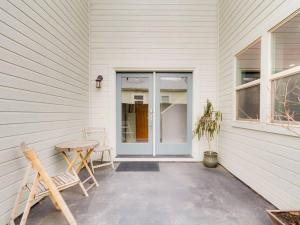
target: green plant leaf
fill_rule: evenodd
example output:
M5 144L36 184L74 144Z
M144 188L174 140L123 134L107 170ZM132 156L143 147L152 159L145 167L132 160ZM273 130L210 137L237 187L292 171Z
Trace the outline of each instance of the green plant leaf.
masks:
M213 140L215 136L219 133L220 129L220 125L222 120L222 113L219 111L214 111L214 108L212 104L208 99L207 103L204 109L203 115L200 118L195 125L193 132L194 136L197 136L199 140L201 137L205 136L210 139L209 141Z

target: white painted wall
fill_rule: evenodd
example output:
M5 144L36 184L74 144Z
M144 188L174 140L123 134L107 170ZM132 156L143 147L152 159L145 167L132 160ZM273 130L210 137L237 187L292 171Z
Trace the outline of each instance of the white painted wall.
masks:
M40 157L50 173L62 169L65 164L54 149L54 145L64 140L79 137L82 128L88 125L89 71L88 62L89 58L88 7L87 1L40 1L2 0L0 4L0 132L0 225L8 223L8 217L20 184L20 180L23 176L26 163L19 148L19 144L24 141L37 150Z
M193 84L194 88L193 99L193 124L202 111L207 98L216 103L216 69L217 47L217 0L153 0L149 1L143 0L90 0L90 7L90 100L90 126L104 126L108 129L110 142L115 146L116 127L115 96L116 88L115 71L124 69L129 70L147 70L151 71L166 70L179 70L186 69L193 70ZM202 156L201 152L206 149L206 144L200 144L195 140L193 144L193 157L199 160ZM104 76L103 87L97 91L94 81L99 73Z
M300 208L300 144L299 139L291 136L279 127L264 124L242 123L233 121L234 113L234 55L261 36L263 36L262 43L266 43L269 37L267 31L293 12L300 7L300 0L264 0L234 1L220 0L219 5L219 71L218 80L219 84L218 91L219 105L224 117L224 121L222 125L222 131L219 138L219 147L221 163L235 175L276 206L280 208ZM268 94L266 86L262 86L261 99L261 117L264 122L267 120ZM266 85L269 74L270 68L268 60L262 66L262 82ZM268 59L268 46L262 44L263 52L262 59Z

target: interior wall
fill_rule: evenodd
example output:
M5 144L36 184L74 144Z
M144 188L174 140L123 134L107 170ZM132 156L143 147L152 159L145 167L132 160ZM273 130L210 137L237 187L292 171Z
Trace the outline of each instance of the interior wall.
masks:
M287 131L285 135L275 134L275 127L271 128L268 132L257 130L247 128L247 124L243 123L238 124L233 121L235 100L234 99L234 55L261 36L274 26L300 7L300 2L297 0L262 0L234 1L220 0L219 5L219 71L218 76L219 84L218 91L219 105L224 117L221 133L219 137L219 147L221 163L235 175L260 194L276 206L283 209L296 208L300 208L300 149L299 138L290 136ZM267 104L261 104L261 110L266 110ZM266 96L260 101L267 102Z
M77 138L81 135L82 128L88 125L89 81L89 68L88 63L89 57L88 5L86 0L76 1L39 1L4 0L0 2L0 143L0 225L8 223L8 216L12 207L27 165L19 147L20 143L24 140L31 147L37 150L40 157L49 173L61 171L65 163L55 150L54 145L65 140Z
M111 145L116 146L116 105L115 101L116 85L116 71L144 70L155 71L163 70L176 71L189 70L193 71L193 124L202 112L207 98L216 103L216 68L218 35L217 30L217 0L153 0L149 1L143 0L89 0L90 8L90 96L91 101L90 108L90 126L105 126L108 132ZM199 142L194 139L193 146L193 155L195 159L200 160L203 152L207 147L204 141ZM96 89L94 81L99 74L104 76L102 89Z

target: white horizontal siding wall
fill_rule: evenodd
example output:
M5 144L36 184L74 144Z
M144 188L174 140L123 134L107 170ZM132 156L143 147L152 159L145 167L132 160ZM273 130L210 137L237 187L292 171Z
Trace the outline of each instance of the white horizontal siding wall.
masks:
M94 126L104 126L108 129L111 143L115 145L116 126L115 101L115 68L122 68L140 70L150 69L149 71L158 70L194 69L193 122L202 113L203 105L209 97L214 103L216 99L216 75L217 41L217 0L119 0L90 0L90 7L90 88L91 97L90 124ZM193 154L196 159L200 159L205 146L199 147L199 143L195 141L193 147ZM104 75L103 87L96 91L94 79L100 74Z
M0 5L0 225L6 224L8 216L16 196L20 181L24 174L26 163L19 148L19 144L24 141L37 150L42 160L50 173L61 170L65 165L54 149L54 145L64 140L79 137L82 128L88 124L89 84L89 68L88 63L89 59L88 6L87 1L83 0L69 1L25 0L1 0Z
M237 50L242 49L258 38L283 19L300 7L300 0L264 0L234 1L220 0L219 5L219 73L218 77L220 85L218 89L219 101L219 105L224 115L224 121L219 139L219 148L221 156L221 163L235 175L279 208L300 208L300 144L299 139L294 137L250 129L244 129L235 127L236 123L233 123L234 87L234 56ZM267 104L263 104L261 111L266 109ZM266 102L265 98L260 100Z

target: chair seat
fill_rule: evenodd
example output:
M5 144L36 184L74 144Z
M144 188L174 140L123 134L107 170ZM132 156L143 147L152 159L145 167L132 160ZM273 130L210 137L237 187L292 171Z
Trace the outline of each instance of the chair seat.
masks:
M66 189L79 183L80 181L78 177L73 175L73 174L66 172L64 172L52 177L51 178L54 183L58 189L60 191ZM49 194L49 190L46 186L43 181L40 181L37 188L36 197L41 197L45 196ZM27 186L31 191L31 188L32 184L27 184Z

